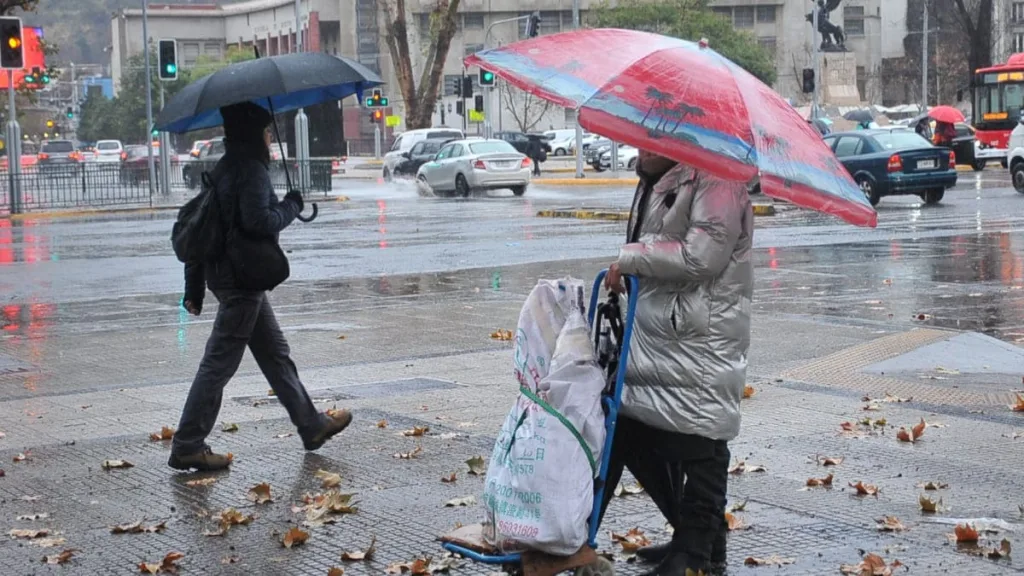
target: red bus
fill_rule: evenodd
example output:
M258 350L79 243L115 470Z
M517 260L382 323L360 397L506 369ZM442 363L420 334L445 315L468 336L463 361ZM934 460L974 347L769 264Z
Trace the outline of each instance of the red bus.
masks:
M976 130L976 138L980 145L990 148L1005 150L1008 146L1010 132L1019 124L1024 106L1024 53L1018 53L1010 56L1006 63L976 70L972 85L974 97L973 108L973 124Z

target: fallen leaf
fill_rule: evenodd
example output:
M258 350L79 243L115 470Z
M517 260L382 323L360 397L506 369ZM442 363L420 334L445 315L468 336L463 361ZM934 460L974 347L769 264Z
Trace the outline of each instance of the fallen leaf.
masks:
M441 482L444 483L452 483L456 482L457 478L457 474L458 473L454 472L449 475L450 476L445 476L441 478Z
M9 535L14 538L31 539L40 538L49 535L50 531L47 529L13 529L9 531Z
M268 503L273 501L271 494L271 486L267 483L261 483L250 488L247 494L247 499L258 504Z
M312 495L308 494L303 498L305 505L296 511L305 511L306 515L305 525L316 526L332 523L337 520L330 515L357 513L358 509L356 506L357 502L353 501L355 494L347 494L341 493L336 490L331 490L321 494Z
M747 500L743 500L745 501L735 504L731 505L727 510L729 512L737 512L744 511L747 504Z
M184 557L184 554L177 552L172 552L167 554L159 564L151 563L140 563L138 566L141 572L145 573L156 574L160 572L173 574L177 572L176 562Z
M928 513L935 513L943 510L943 503L942 499L934 500L925 495L921 495L919 498L919 504L922 511Z
M67 549L55 555L48 555L43 557L42 561L47 564L61 565L70 561L77 550L71 549Z
M922 437L924 433L927 426L925 419L921 418L920 422L912 428L913 435L914 441Z
M873 496L878 494L879 490L877 486L869 484L864 484L861 480L856 483L849 483L849 486L855 488L857 492L857 495L862 496L869 495Z
M893 281L892 279L888 278L887 278L883 280L883 284L888 285L892 285Z
M942 366L938 366L933 370L937 373L951 375L957 375L961 374L959 370L953 369L949 369Z
M1011 410L1015 412L1024 412L1024 397L1020 394L1016 394L1016 403L1010 406Z
M743 392L742 399L748 399L752 397L757 393L756 389L749 385L745 385Z
M287 438L293 436L293 433L287 432L289 433L285 433L277 434L274 438L280 439Z
M621 483L616 486L613 494L618 497L622 497L639 494L644 491L643 487L638 483L634 483L627 486Z
M901 427L898 431L896 436L899 441L904 442L913 443L914 441L912 436L910 432L908 432L905 428Z
M737 460L735 464L728 470L729 474L738 475L748 472L766 472L766 467L759 465L747 465L744 460Z
M499 329L491 333L490 337L495 340L504 341L511 341L513 338L513 332L509 330Z
M222 558L220 562L223 565L229 565L239 563L242 559L238 556L227 556Z
M873 403L869 403L862 407L862 410L867 411L876 411L881 410L881 407L877 404Z
M840 424L841 430L846 431L855 431L856 427L854 423L850 422L843 422Z
M375 552L375 546L376 540L375 535L371 537L371 541L369 547L364 551L344 552L341 556L341 560L346 561L366 561L371 560Z
M30 451L25 453L19 453L15 455L12 459L14 463L17 463L25 461L30 458Z
M752 557L747 557L744 561L744 565L749 566L779 566L793 564L796 560L792 558L784 558L777 555L772 555L764 558Z
M1011 552L1011 544L1009 540L1004 538L1002 539L998 548L993 548L986 551L985 555L991 559L1000 559L1009 557Z
M296 527L291 527L282 539L282 545L286 548L293 548L291 547L304 544L309 538L309 533L302 530Z
M218 481L216 477L209 477L205 478L187 481L185 483L186 486L192 487L209 486L214 484Z
M35 514L25 515L20 515L16 517L17 520L22 521L35 521L47 519L50 515L47 513L39 513Z
M865 555L860 563L856 565L840 565L840 572L845 575L856 576L892 576L892 567L897 567L902 565L898 560L893 562L892 566L887 566L885 560L878 555L869 553Z
M314 477L321 480L322 487L326 489L333 488L339 486L341 482L341 477L339 474L330 472L320 469L314 475Z
M417 457L422 451L422 446L417 446L414 450L404 453L397 453L393 455L394 458L401 459L412 459Z
M487 464L483 457L479 456L474 456L465 462L469 469L469 473L475 475L482 475L486 473L487 469Z
M883 418L875 420L872 424L873 426L883 428L887 425L887 420Z
M65 538L61 537L53 537L51 538L44 538L34 539L30 541L32 545L43 548L49 548L62 545L66 542Z
M447 501L444 506L447 507L456 507L471 506L476 504L476 499L472 496L465 496L467 497L458 498Z
M832 473L827 476L822 478L809 478L806 482L806 487L831 487L833 483L834 476Z
M957 543L974 543L978 542L979 536L978 532L974 527L969 524L957 524L954 531L953 537Z
M346 336L344 335L340 335L336 337L338 338L336 339L341 340L345 340L346 338Z
M141 521L130 524L124 524L110 527L110 534L126 534L149 533L158 533L166 529L166 521L161 522L148 526L144 526Z
M910 402L913 398L904 398L893 395L885 391L885 397L880 401L888 403L903 403Z
M742 521L742 519L732 513L726 512L724 518L726 523L726 527L728 531L737 531L745 529L749 527Z
M421 437L425 435L429 431L429 427L425 426L414 426L413 429L404 431L402 432L403 436L410 437Z
M220 513L217 518L218 522L218 527L214 530L208 530L203 532L203 536L213 537L222 536L226 534L232 526L243 525L247 525L255 520L255 515L246 515L234 508L227 508Z
M104 470L119 469L131 468L135 465L125 460L104 460L101 465Z
M150 441L161 441L172 440L176 429L169 427L165 426L162 427L160 432L150 434Z
M948 484L930 481L925 483L917 485L921 488L928 491L942 490L948 488Z
M819 465L826 466L833 466L841 464L844 460L844 457L818 457L817 461Z
M331 567L328 571L327 576L343 576L344 572L343 568L337 567ZM342 339L345 337L340 337L338 338Z
M877 522L876 528L880 531L893 532L900 532L907 529L896 516L887 516Z
M646 537L641 529L634 527L623 535L611 533L611 542L620 544L624 553L634 553L641 548L652 545Z
M376 424L378 428L387 428L388 424L387 420L383 419L379 421Z
M240 429L237 423L223 423L221 430L222 432L231 433L236 432Z

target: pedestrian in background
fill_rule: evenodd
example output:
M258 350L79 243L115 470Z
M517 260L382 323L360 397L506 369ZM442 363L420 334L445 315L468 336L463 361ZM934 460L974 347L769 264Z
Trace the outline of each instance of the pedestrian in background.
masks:
M940 121L936 121L935 132L933 139L935 146L953 147L953 141L956 137L956 131L955 126L951 123Z
M184 307L194 316L201 313L206 287L210 289L220 303L204 355L192 385L174 438L168 465L176 469L217 470L227 468L231 462L230 457L214 453L205 441L215 425L222 401L223 390L238 368L247 346L296 428L307 450L314 450L348 426L353 416L347 410L333 411L331 415L317 412L299 377L287 343L265 292L248 288L232 270L233 264L226 253L207 262L186 262ZM301 192L292 190L279 202L269 175L271 114L261 107L248 102L222 108L226 152L211 174L221 225L230 244L232 237L225 232L235 226L247 237L269 239L276 243L278 234L290 224L303 209Z
M627 242L606 275L606 287L622 291L621 275L633 275L639 278L636 313L625 386L611 454L606 487L617 486L624 468L628 468L675 530L670 543L641 549L641 558L661 563L649 574L663 576L693 573L721 574L726 565L726 528L724 521L730 452L727 443L738 435L749 345L753 270L751 262L753 215L746 183L726 181L641 149L636 167L640 178L628 226ZM606 508L613 492L607 488L602 505Z

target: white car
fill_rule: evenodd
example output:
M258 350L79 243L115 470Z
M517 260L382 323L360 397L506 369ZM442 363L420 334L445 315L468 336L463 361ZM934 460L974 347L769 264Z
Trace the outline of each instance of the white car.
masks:
M461 129L441 127L437 128L410 130L397 136L390 150L384 155L382 176L385 181L390 181L395 172L395 168L406 159L404 153L410 151L415 144L425 139L461 139L465 137Z
M638 149L632 146L624 145L618 145L618 165L621 169L624 167L630 170L635 169L639 151ZM609 169L611 166L611 153L610 149L601 155L600 160L600 166L604 169Z
M120 164L124 159L124 148L122 144L119 140L100 140L96 142L94 162L98 163L107 164Z
M1009 151L1007 157L1009 170L1014 188L1020 193L1024 194L1024 124L1018 124L1010 134L1008 146Z
M476 190L509 189L517 196L523 196L532 178L532 161L507 142L495 139L479 140L462 139L446 143L438 152L434 159L423 164L416 173L418 182L429 187L438 196L454 195L466 197Z

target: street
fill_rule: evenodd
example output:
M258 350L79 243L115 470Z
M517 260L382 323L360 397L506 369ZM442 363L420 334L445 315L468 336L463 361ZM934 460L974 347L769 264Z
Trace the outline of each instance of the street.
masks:
M129 574L178 550L183 574L325 574L334 565L351 574L380 574L396 563L443 555L435 537L457 526L481 521L483 477L470 475L465 460L490 454L496 432L516 397L510 343L490 339L496 329L514 329L522 302L537 279L571 275L588 281L613 259L625 236L625 222L537 217L538 211L560 208L629 209L632 185L574 186L535 183L521 199L506 191L463 200L433 198L407 182L339 181L345 198L320 202L320 217L311 224L295 222L281 237L291 260L292 278L270 295L304 382L319 406L354 409L354 425L315 453L307 453L250 356L228 387L211 446L236 458L229 473L183 475L165 466L170 444L148 436L175 425L209 333L217 304L210 294L198 319L181 310L182 268L169 248L173 210L49 219L45 214L0 222L0 529L47 529L40 537L0 539L0 574ZM767 469L733 474L729 504L747 503L729 540L730 573L834 574L866 552L899 561L913 574L1021 574L1022 561L984 555L1004 538L1023 548L1024 488L1019 477L1024 450L1024 414L1008 408L1024 385L1024 196L1012 190L1007 172L994 166L983 172L962 172L940 205L925 207L917 196L882 198L877 229L869 230L777 202L775 216L756 216L754 324L748 381L756 393L744 402L743 429L731 446L733 459ZM616 572L639 575L644 566L627 560L608 536L639 526L653 542L669 539L658 511L643 493L616 498L601 530L600 548L618 558ZM322 491L317 470L340 473L342 493L355 493L359 509L323 526L301 527L303 494ZM992 519L978 549L951 544L946 535L968 519ZM202 534L230 506L257 518L218 537ZM110 526L142 521L167 525L154 533L111 535ZM280 538L295 525L311 533L306 545L286 550ZM245 497L251 486L269 482L274 502L256 505ZM897 431L923 420L929 424L917 442L898 442ZM377 548L370 561L341 561L341 552L365 549L373 539ZM492 574L497 569L464 561L451 574ZM67 566L53 566L39 560L66 549L76 550ZM922 494L942 501L947 510L924 515L919 504ZM780 568L744 566L745 558L791 560ZM907 530L879 530L877 523L895 515ZM809 488L806 481L833 474L833 486ZM127 459L133 468L103 470L101 462ZM857 482L878 486L877 494L857 495ZM469 495L477 500L465 507L444 504ZM423 437L402 435L422 425L431 428ZM189 486L186 481L216 477L208 486ZM933 492L920 487L929 481L949 486ZM818 457L843 459L826 468Z

